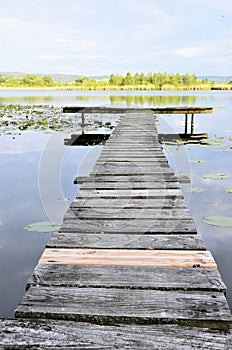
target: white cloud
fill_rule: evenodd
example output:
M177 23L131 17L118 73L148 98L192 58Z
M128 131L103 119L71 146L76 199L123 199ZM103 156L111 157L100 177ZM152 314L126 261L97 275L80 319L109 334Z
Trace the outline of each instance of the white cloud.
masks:
M189 47L175 50L174 53L177 55L182 56L188 58L192 58L201 56L204 52L205 54L205 47L197 46L195 47Z
M47 54L41 54L43 55L39 55L38 58L43 60L50 61L58 61L63 59L66 57L63 55Z
M201 58L223 56L222 52L231 55L231 33L230 14L232 10L231 0L223 0L219 3L215 0L189 0L186 7L186 0L175 0L173 7L167 0L119 0L111 2L107 0L38 0L31 1L27 0L11 0L4 5L1 12L0 27L1 70L20 70L34 72L44 72L51 73L60 71L64 67L75 74L94 74L101 71L105 73L120 72L138 70L147 72L156 69L171 71L179 71L183 69L183 60L187 64L187 60L191 61L188 66L194 73L200 66L202 74L207 74L208 63L201 61L201 68L199 62ZM215 62L211 67L211 73L216 74L221 67Z

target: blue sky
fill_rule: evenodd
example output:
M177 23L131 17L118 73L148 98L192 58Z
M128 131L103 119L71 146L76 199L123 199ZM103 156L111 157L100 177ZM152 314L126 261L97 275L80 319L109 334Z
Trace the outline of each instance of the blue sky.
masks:
M59 73L91 75L107 75L111 73L125 74L127 71L145 73L156 71L174 73L190 73L200 75L232 75L232 0L226 0L89 0L0 0L1 7L0 18L0 71L16 71L47 74L52 73Z

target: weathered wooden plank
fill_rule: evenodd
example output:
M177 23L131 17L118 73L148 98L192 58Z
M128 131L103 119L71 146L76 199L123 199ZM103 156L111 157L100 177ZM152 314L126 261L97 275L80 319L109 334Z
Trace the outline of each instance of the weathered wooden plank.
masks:
M153 198L157 199L159 198L163 199L168 198L183 198L183 195L180 189L163 189L131 190L133 189L127 190L122 190L118 189L120 190L87 190L83 190L79 192L77 197L80 198L132 198L136 199L145 198Z
M152 113L157 114L188 114L195 113L199 114L204 113L212 113L213 107L195 106L191 106L169 107L165 107L143 108L131 108L109 107L95 107L73 106L63 107L63 113L83 113L81 112L88 113L127 113L127 119L130 113L140 113L145 114L147 113L151 115ZM144 116L140 117L144 119Z
M107 182L118 183L116 182L133 183L139 182L144 183L151 183L162 182L160 183L176 182L178 181L177 177L172 175L166 175L162 176L162 174L158 174L160 175L149 176L143 175L132 176L128 175L99 175L81 176L76 178L76 181L83 182L81 183L100 182L100 183Z
M146 197L142 198L119 198L115 197L109 198L94 197L90 198L82 198L77 195L77 199L74 199L70 206L72 208L76 208L81 206L87 208L108 208L108 207L121 209L122 208L126 209L135 208L140 209L151 208L168 208L166 209L175 208L187 208L184 199L174 196L163 198L149 198L148 201Z
M106 159L108 160L100 159L96 162L96 166L102 167L100 166L115 167L113 166L122 167L129 167L136 168L140 167L145 168L151 169L150 168L154 169L154 167L158 168L169 165L167 159L160 159L162 158L156 159L151 159L148 161L142 161L144 160L138 161L133 161L134 160L129 157L125 160L123 160L117 161L119 160L114 160Z
M93 167L93 168L90 174L91 176L98 175L96 176L109 175L107 176L111 175L126 176L124 175L133 176L140 176L155 175L159 175L162 179L162 177L164 173L172 175L174 175L173 171L171 169L168 165L161 163L152 165L142 166L138 164L124 165L112 165L107 163L97 164Z
M118 127L114 129L112 133L111 132L111 136L116 138L117 137L123 141L125 142L124 136L128 137L128 139L133 139L133 137L142 139L146 138L150 140L150 138L157 139L158 132L154 121L154 124L138 125L137 126L133 125L121 125L121 123L119 123Z
M119 143L118 142L122 144L122 145L126 144L131 143L139 145L139 144L152 145L159 145L159 143L156 136L149 134L141 136L135 133L134 135L126 133L122 133L118 134L112 134L110 140L111 141L107 144ZM125 139L126 137L126 141L125 143Z
M136 143L132 145L128 145L127 143L124 143L122 148L122 143L116 143L112 142L109 138L110 141L106 141L106 143L102 151L102 154L109 153L119 153L121 152L123 154L128 152L129 153L135 152L136 153L144 152L148 152L155 155L158 154L163 154L163 147L159 145L161 144L153 145L155 144L150 145L146 145L146 144L143 145Z
M159 175L162 177L164 173L172 175L174 175L174 173L170 168L166 167L160 167L160 169L138 169L140 168L134 169L129 169L131 168L126 169L125 167L122 169L117 168L111 169L109 168L107 169L103 167L98 167L98 169L93 169L90 174L92 176L97 176L110 175L115 176L113 175L120 176L126 176L124 175L131 176L153 176Z
M128 234L118 233L117 235L111 234L77 233L79 232L63 233L57 232L52 234L46 245L47 248L89 248L106 249L104 248L113 249L142 249L175 250L206 250L204 243L199 234L186 235L180 234L170 234L172 235L165 234L161 235L157 234L156 235L136 234Z
M186 219L192 220L191 212L187 209L175 209L177 208L169 209L138 209L134 208L126 209L120 208L122 209L108 208L86 208L80 207L75 209L74 208L67 210L64 216L64 221L69 220L75 220L76 218L89 220L96 219L96 220L101 219L109 220L114 219L126 220L129 219L154 219L164 220L173 219L179 220Z
M144 266L98 266L76 265L64 265L43 263L38 265L29 279L27 283L27 290L32 286L55 287L59 287L100 288L117 288L140 289L169 290L182 290L189 291L198 290L225 292L226 288L222 281L217 269L213 268L164 268Z
M146 233L157 234L161 234L165 233L170 234L175 234L177 233L182 234L186 234L197 233L195 224L193 220L175 220L171 219L165 220L154 219L146 220L135 219L119 220L116 219L112 220L106 220L102 219L98 220L90 220L80 219L76 218L75 220L68 220L64 222L59 231L61 232L100 233L98 232L107 233L129 233L142 234Z
M99 163L106 162L116 162L116 161L120 163L122 162L141 163L149 163L154 164L152 163L157 163L161 160L162 161L166 160L167 161L166 157L163 155L153 156L155 155L149 155L149 152L145 152L141 155L140 153L138 156L128 152L128 154L120 154L119 152L115 153L116 152L112 153L108 152L107 153L101 154L97 162Z
M140 145L151 145L149 146L155 145L159 146L159 143L156 136L150 135L139 136L137 135L130 135L132 136L128 138L128 134L126 132L125 134L121 135L123 134L118 135L116 134L112 134L110 140L107 144L107 145L112 144L116 144L127 145L131 143L133 144ZM126 141L125 143L125 139L126 137Z
M110 249L75 249L77 248L67 249L62 248L58 249L46 248L39 261L40 265L44 263L78 265L85 265L108 266L112 265L123 266L146 266L161 267L184 268L192 268L196 267L203 268L216 268L217 266L214 259L209 251L202 251L160 250Z
M115 190L122 189L129 189L127 190L136 189L175 189L180 188L179 182L164 182L166 181L161 182L155 181L157 182L137 182L121 182L123 181L117 182L107 182L105 181L101 183L97 178L98 181L89 181L91 182L86 181L79 189L84 190L91 189L89 190L98 189L102 190L107 189Z
M96 350L103 349L107 350L120 349L122 350L127 349L139 350L143 349L164 350L191 350L196 349L219 350L230 350L232 341L232 336L230 332L207 329L209 328L190 327L175 325L127 325L119 324L114 326L96 325L89 323L75 322L71 321L24 319L0 319L0 329L1 333L0 340L0 347L5 350L10 349L19 350L31 348L39 350L44 349L56 350L81 349L88 349Z
M112 163L118 162L116 163L133 163L141 165L145 165L158 164L159 162L163 163L168 161L167 160L165 156L155 157L156 158L148 157L150 158L143 157L145 158L140 157L140 158L128 156L128 157L122 156L124 155L118 156L112 155L104 156L106 155L102 156L97 160L98 165L99 164L107 162Z
M154 170L164 171L165 168L169 169L168 163L165 159L165 161L159 161L145 162L141 162L125 161L127 162L101 161L101 160L95 164L94 170L98 168L101 169L102 167L108 170L109 169L113 171L114 173L115 169L123 170L122 171L122 173L125 169L126 171L131 170L136 171L140 173L145 171Z
M123 176L111 175L81 176L77 176L74 181L74 183L76 183L80 184L85 182L89 183L90 182L112 182L116 183L121 182L134 182L132 183L139 182L143 182L147 181L148 183L161 182L174 182L179 181L179 183L188 183L190 182L190 178L186 175L181 175L181 174L177 176L166 174L168 175L165 174L161 175L152 175L154 176L146 175L141 175L133 176L127 175Z
M122 174L120 175L128 174L132 175L147 174L160 174L165 173L174 174L172 169L167 165L162 163L158 163L153 165L145 166L147 167L136 165L137 164L132 165L132 164L126 166L124 165L113 165L106 163L102 164L96 164L91 172L91 174L99 173L106 174Z
M187 325L221 329L230 329L232 318L224 294L220 292L194 291L169 291L108 288L64 288L60 287L52 288L39 286L30 288L25 295L16 310L16 317L28 318L52 318L65 320L88 321L101 324L135 323L139 324L166 323Z
M101 154L103 156L107 155L122 157L128 156L133 157L142 157L140 156L155 158L163 157L163 152L160 150L153 147L147 148L140 148L142 147L137 148L134 146L128 147L118 147L110 146L108 150L108 148L104 149L103 150Z

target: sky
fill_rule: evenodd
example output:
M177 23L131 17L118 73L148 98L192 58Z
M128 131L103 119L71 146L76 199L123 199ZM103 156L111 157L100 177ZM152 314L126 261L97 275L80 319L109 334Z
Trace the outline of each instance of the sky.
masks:
M118 74L149 72L187 73L199 75L232 75L232 0L226 0L56 0L0 0L1 7L0 16L0 72L10 71L48 74L57 73L84 75L88 76Z

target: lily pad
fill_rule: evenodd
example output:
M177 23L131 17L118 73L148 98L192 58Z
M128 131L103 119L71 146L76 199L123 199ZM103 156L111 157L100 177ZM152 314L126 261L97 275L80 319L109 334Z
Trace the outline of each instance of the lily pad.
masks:
M232 188L227 188L226 191L228 193L232 193Z
M206 216L202 218L202 221L207 224L210 225L224 227L232 227L232 217L226 216Z
M230 178L230 175L223 173L211 173L203 175L203 178L206 179L219 179Z
M206 161L205 160L197 159L189 159L189 162L194 163L205 163Z
M45 221L47 222L38 222L27 225L24 229L31 232L44 232L42 233L49 232L54 232L58 230L60 230L59 229L61 225L62 224L50 221Z
M186 188L185 190L186 192L197 193L203 192L206 190L203 188L197 187L193 187L191 188Z

